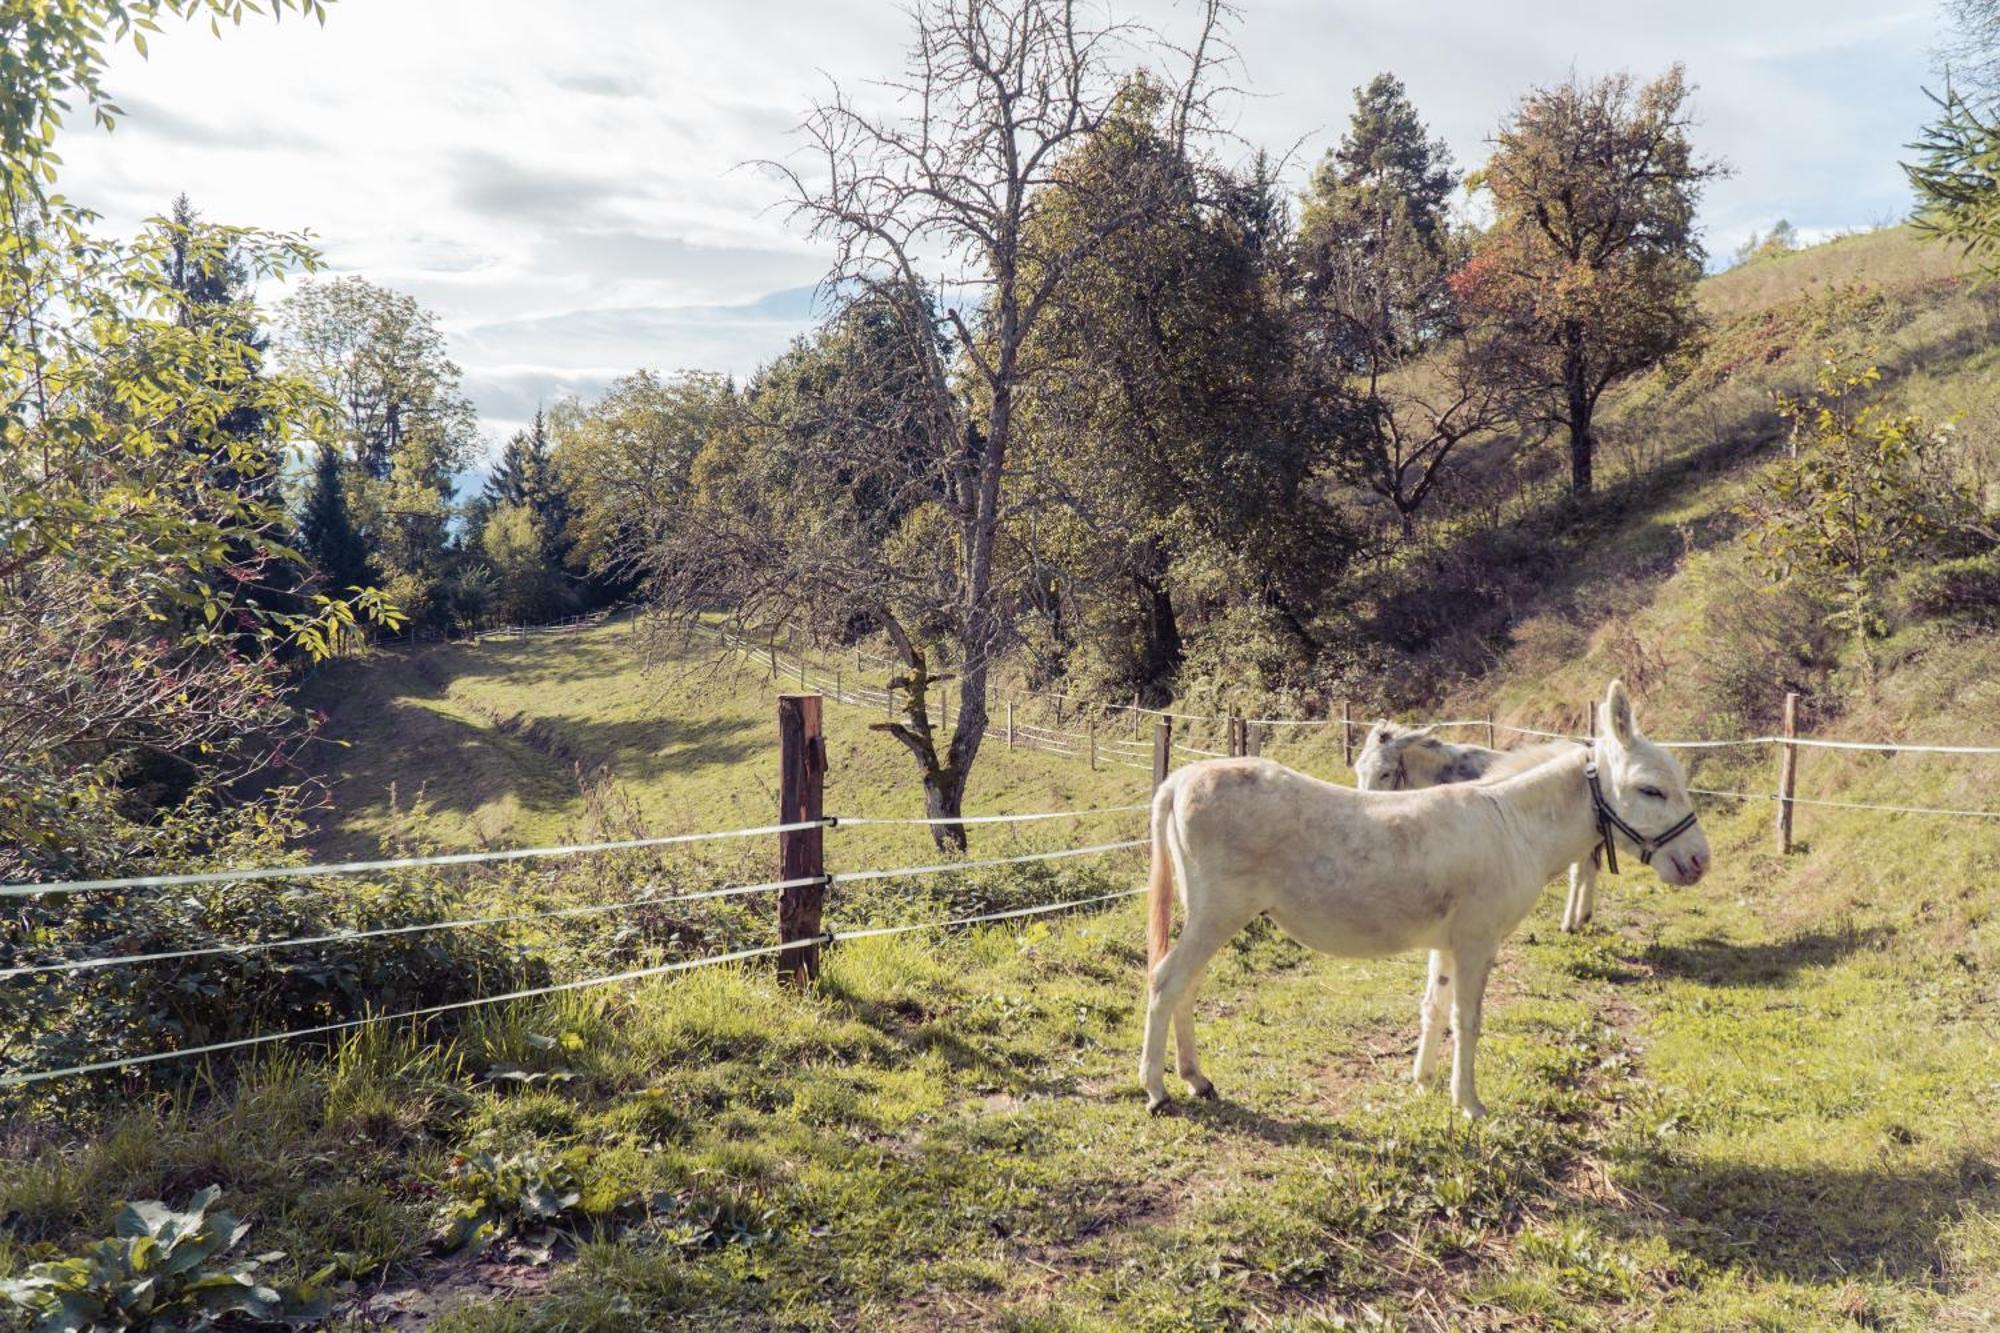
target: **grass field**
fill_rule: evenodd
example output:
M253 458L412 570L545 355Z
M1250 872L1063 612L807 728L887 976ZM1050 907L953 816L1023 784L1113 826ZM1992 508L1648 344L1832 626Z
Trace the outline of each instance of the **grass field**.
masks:
M627 624L611 623L568 635L389 651L330 664L311 681L307 700L330 714L321 756L332 800L317 850L335 857L408 842L464 847L534 844L642 829L662 833L761 825L776 817L778 776L776 695L794 683L772 681L761 664L694 653L649 668ZM1094 773L1085 762L994 742L984 747L966 808L990 813L1131 803L1145 798L1149 774L1105 759ZM826 703L827 809L851 815L920 816L924 810L913 763L903 746L869 726L884 719L878 709Z

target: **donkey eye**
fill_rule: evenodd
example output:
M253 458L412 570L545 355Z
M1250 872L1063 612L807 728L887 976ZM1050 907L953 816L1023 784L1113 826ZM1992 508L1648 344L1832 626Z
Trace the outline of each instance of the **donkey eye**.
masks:
M1650 798L1661 800L1665 800L1665 793L1661 790L1652 786L1643 786L1639 788L1640 794Z

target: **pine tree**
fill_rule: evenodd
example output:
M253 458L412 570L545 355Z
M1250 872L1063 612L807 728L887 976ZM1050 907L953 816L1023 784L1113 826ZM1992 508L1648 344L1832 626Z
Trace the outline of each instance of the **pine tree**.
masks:
M468 545L478 545L492 516L511 505L532 509L540 533L543 561L555 575L562 576L573 544L566 533L572 515L568 495L555 471L544 413L538 409L529 428L515 433L505 445L480 495L471 504L468 515Z
M1439 253L1448 230L1447 203L1458 182L1448 145L1441 139L1431 139L1401 81L1386 71L1355 92L1355 109L1340 144L1324 157L1310 184L1309 199L1328 200L1343 194L1377 196L1400 205L1408 223L1433 253Z
M322 444L317 455L313 480L305 501L299 523L301 542L331 589L343 594L347 588L367 586L374 580L363 539L353 523L347 502L342 460L336 448Z

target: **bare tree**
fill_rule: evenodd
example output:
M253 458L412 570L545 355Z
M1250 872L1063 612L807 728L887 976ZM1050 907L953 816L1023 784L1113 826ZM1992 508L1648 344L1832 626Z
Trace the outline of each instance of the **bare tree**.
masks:
M909 416L934 436L914 452L881 444L899 432L878 432L846 470L833 460L795 486L850 486L858 474L903 472L901 485L875 485L881 504L908 503L936 520L933 538L868 543L865 515L820 528L811 545L823 572L807 577L799 559L742 549L677 578L688 611L696 593L774 607L788 600L822 629L862 618L882 628L907 670L898 680L904 716L883 726L917 759L932 817L955 817L988 725L987 684L996 659L1013 641L1013 602L996 545L1011 506L1040 502L1006 487L1019 393L1042 370L1026 352L1029 336L1078 268L1110 238L1142 221L1151 207L1146 192L1122 181L1125 207L1097 212L1082 235L1035 227L1036 216L1090 186L1062 171L1066 157L1101 125L1128 84L1144 78L1163 93L1175 151L1208 129L1226 12L1220 0L1202 0L1194 41L1181 47L1134 25L1089 16L1069 0L917 0L907 69L861 98L838 86L804 118L805 160L773 165L791 185L796 218L837 250L827 289L867 298L917 324L903 338L933 404ZM929 715L928 694L941 648L955 658L960 708L943 748ZM940 828L940 843L964 846L962 825ZM909 295L944 292L945 309ZM865 421L835 436L868 436ZM941 338L945 355L922 352Z

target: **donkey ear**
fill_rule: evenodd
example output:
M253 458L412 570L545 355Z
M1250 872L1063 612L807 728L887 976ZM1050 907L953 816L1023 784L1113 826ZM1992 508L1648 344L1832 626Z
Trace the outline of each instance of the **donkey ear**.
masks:
M1637 733L1637 729L1630 697L1622 681L1614 679L1610 684L1602 709L1602 716L1609 734L1623 747L1631 745Z
M1406 733L1413 738L1428 738L1433 736L1436 730L1435 724L1413 729Z
M1377 719L1373 724L1368 734L1368 739L1377 741L1389 739L1395 732L1395 725L1387 719Z

